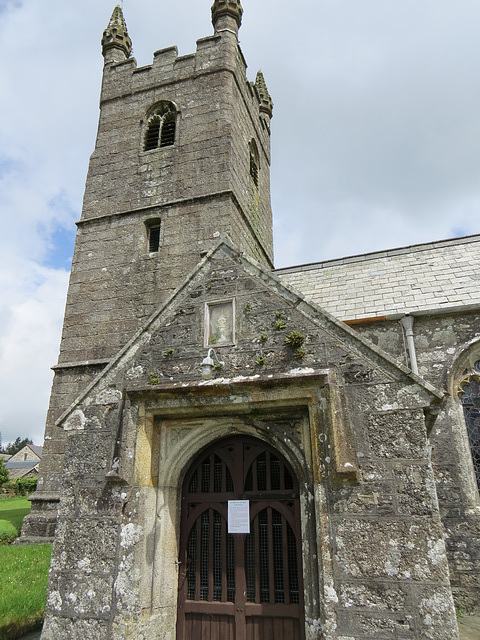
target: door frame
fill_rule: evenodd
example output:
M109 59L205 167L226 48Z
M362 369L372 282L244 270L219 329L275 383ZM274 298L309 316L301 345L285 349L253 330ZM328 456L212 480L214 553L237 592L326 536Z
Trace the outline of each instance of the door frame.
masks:
M159 640L175 637L177 610L178 572L182 570L179 552L181 491L185 475L199 452L215 441L236 434L250 435L269 444L283 456L292 468L299 482L302 529L302 561L304 578L305 640L317 640L323 637L323 628L336 629L337 619L333 574L332 546L324 472L330 453L325 444L332 407L320 400L323 389L329 386L329 376L326 372L280 380L281 384L275 387L275 380L261 381L246 380L218 391L207 386L172 389L132 390L128 392L129 404L124 413L124 429L136 436L128 446L136 452L132 461L136 485L142 505L143 535L142 542L136 545L135 565L141 568L139 591L144 623ZM295 425L292 431L284 428L288 421Z
M232 619L237 640L245 639L247 621L259 617L267 617L274 626L286 624L292 627L300 624L300 640L304 640L305 629L301 515L300 510L299 484L295 473L282 454L268 442L245 434L236 434L215 441L197 453L184 479L182 490L180 549L180 558L187 558L189 542L193 529L197 530L197 559L195 568L190 565L179 574L177 640L183 640L188 612L207 617L214 615L220 624L220 618L226 616ZM269 530L268 554L269 562L268 583L269 601L260 601L260 581L259 564L254 568L255 574L256 595L254 601L247 599L247 564L245 534L233 534L233 549L235 584L235 600L227 600L227 560L228 500L248 500L250 504L250 521L253 526L251 534L260 545L258 516L265 510L268 514ZM200 581L199 529L199 521L208 510L210 517L208 549L209 547L209 595L205 601L200 599ZM272 602L276 587L272 512L277 512L282 520L282 588L286 600ZM222 519L222 558L221 599L214 599L213 565L214 559L212 517L216 512ZM266 454L265 487L255 488L259 457ZM288 576L292 567L298 576L299 600L290 601L291 594ZM291 557L287 550L287 529L293 532L295 543L295 564L291 564ZM215 477L211 468L215 458L221 463L221 484L214 488ZM275 480L270 460L272 455L279 461L278 486L269 486ZM199 488L203 482L203 470L206 458L209 460L208 488ZM192 586L190 579L194 574L195 578L196 599L188 599L187 592ZM193 490L188 487L194 477L196 481ZM249 476L252 484L251 488L246 487ZM228 477L231 483L228 488Z

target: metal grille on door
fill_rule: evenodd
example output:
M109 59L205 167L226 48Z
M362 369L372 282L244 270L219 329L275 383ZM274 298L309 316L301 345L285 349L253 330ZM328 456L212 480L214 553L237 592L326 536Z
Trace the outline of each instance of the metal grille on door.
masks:
M303 595L300 548L300 517L297 481L288 465L278 453L257 439L237 437L223 441L200 455L188 473L184 484L182 502L182 519L177 640L274 640L304 640ZM228 534L228 500L248 500L250 508L250 534Z

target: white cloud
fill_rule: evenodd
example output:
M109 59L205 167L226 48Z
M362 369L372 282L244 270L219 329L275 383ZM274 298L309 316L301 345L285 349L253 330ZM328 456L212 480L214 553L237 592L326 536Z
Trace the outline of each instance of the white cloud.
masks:
M0 428L3 443L14 440L17 436L32 438L37 445L43 441L44 424L52 375L49 366L56 362L68 277L68 272L40 267L34 263L24 261L13 266L20 269L8 284L2 279L1 289L4 294L0 308L0 324L1 328L0 345Z
M272 132L272 189L278 266L313 261L451 236L457 229L467 233L480 232L480 40L477 34L480 15L479 0L406 0L396 3L383 0L306 0L300 4L289 1L242 0L245 12L240 38L251 80L261 66L275 104ZM4 439L41 432L51 377L49 367L56 362L66 278L64 270L47 267L53 236L58 227L72 229L79 216L88 158L94 147L102 66L100 39L116 0L85 0L80 4L59 0L0 0L0 48L3 57L0 72L0 221L0 426ZM194 52L196 39L211 34L210 0L185 0L181 3L161 3L150 0L124 0L124 9L138 65L150 64L155 50L177 43L180 55ZM26 379L30 386L27 403L18 390Z

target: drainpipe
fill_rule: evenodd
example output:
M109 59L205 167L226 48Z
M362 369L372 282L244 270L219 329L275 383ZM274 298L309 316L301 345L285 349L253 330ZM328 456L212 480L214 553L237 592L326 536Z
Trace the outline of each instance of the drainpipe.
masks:
M414 322L414 317L409 314L405 314L400 320L401 323L405 331L406 336L410 362L410 367L413 373L418 375L418 369L417 360L414 342L413 326Z

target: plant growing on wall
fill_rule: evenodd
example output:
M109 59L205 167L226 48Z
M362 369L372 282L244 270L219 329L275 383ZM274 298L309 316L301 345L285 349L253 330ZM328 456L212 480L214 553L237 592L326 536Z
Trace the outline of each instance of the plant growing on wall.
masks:
M290 331L290 335L286 336L284 342L292 349L294 353L294 357L301 360L305 357L306 353L303 347L305 340L305 335L298 331Z
M160 384L160 377L154 372L150 372L149 375L148 384L151 385L155 385Z
M275 320L273 324L275 330L279 331L280 330L284 329L286 326L285 322L282 319L282 311L277 310L275 313Z
M285 337L284 342L294 350L300 349L303 345L305 340L305 335L297 331L291 331L289 335Z
M258 366L265 366L266 362L266 356L264 355L259 355L255 361L255 364Z

